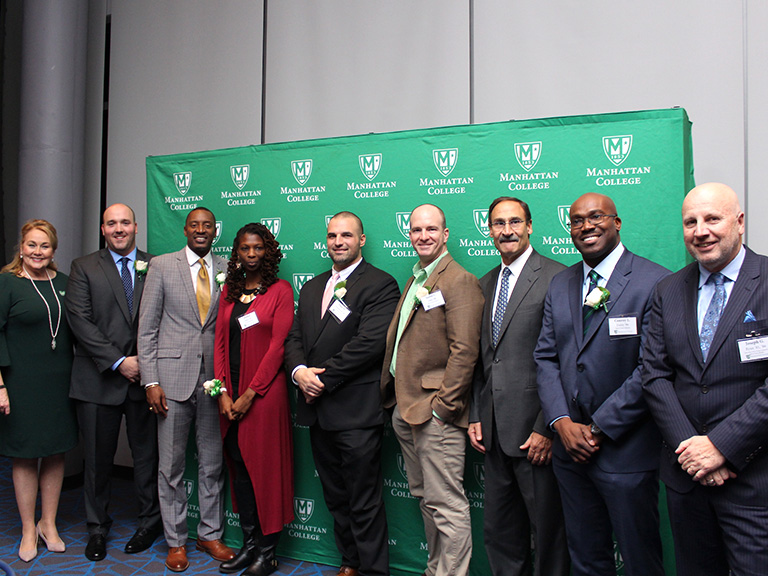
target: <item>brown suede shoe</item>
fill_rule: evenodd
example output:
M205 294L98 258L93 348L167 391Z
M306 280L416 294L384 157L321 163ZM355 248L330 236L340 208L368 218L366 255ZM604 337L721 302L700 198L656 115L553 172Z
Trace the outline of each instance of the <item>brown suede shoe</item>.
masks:
M235 552L219 540L206 541L198 539L197 538L196 549L204 552L208 554L216 560L220 562L225 562L234 558L235 556Z
M187 558L185 547L170 547L168 553L165 564L168 569L174 572L184 572L189 566L189 562Z
M358 570L354 568L347 566L341 566L337 575L338 576L358 576Z

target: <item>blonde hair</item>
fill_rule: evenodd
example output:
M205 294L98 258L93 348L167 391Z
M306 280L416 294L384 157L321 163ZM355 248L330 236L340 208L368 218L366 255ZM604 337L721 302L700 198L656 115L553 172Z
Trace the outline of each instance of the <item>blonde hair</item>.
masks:
M15 254L13 260L1 269L0 273L12 273L16 275L20 275L23 267L21 255L21 246L26 235L33 230L39 230L45 233L48 237L54 252L54 254L58 246L58 241L56 229L51 223L43 219L30 219L22 227L19 241L15 248ZM46 268L54 271L58 270L53 258Z

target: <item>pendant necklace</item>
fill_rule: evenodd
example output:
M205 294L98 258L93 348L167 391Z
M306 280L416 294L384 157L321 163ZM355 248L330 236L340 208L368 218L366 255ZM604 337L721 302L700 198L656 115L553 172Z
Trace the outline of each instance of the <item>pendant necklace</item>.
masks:
M56 350L56 337L60 328L61 312L61 305L52 282L52 279L47 268L45 269L53 294L58 306L58 316L55 331L53 327L51 311L48 303L39 290L25 266L22 265L24 271L37 293L43 301L46 307L48 315L49 328L52 339L51 344L51 349Z
M245 304L250 304L256 297L260 293L261 289L261 283L249 293L243 292L239 298L240 301Z

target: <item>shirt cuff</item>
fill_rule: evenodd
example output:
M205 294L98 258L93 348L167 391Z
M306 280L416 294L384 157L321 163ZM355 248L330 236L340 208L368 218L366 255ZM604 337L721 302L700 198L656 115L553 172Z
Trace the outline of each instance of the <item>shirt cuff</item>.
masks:
M562 415L550 421L549 427L552 431L556 431L554 426L557 421L564 418L571 417L568 415Z
M111 370L113 371L117 370L119 366L126 358L127 357L123 356L112 365Z
M307 366L302 364L303 365L298 365L292 370L291 374L291 378L294 385L298 386L298 384L295 379L294 377L296 372L301 369L307 368Z

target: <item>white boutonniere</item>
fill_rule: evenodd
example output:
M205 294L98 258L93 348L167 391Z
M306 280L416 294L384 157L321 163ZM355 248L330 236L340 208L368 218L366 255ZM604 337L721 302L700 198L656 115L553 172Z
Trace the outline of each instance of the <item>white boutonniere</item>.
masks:
M134 266L135 272L137 276L140 280L144 278L148 270L148 262L141 260L134 260Z
M227 276L225 272L221 271L220 271L216 274L215 279L215 281L219 288L226 283L226 280Z
M203 383L204 392L214 398L218 397L222 392L226 392L227 390L224 386L222 381L218 379L213 379L207 381Z
M427 286L422 286L417 289L414 297L414 301L413 305L414 309L418 307L421 303L424 298L429 295L431 287Z
M339 281L334 287L334 296L339 300L343 300L343 299L347 292L346 287L346 281Z
M610 296L609 290L599 286L597 286L587 295L584 304L596 311L602 308L607 314L607 306Z

